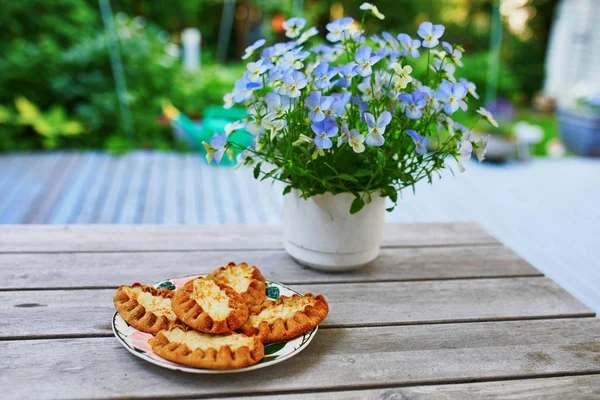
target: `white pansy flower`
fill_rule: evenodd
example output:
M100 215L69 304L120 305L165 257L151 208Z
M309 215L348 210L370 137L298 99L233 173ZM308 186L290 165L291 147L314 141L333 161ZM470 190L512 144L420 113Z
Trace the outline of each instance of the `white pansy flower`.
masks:
M360 6L360 10L371 11L375 17L381 20L384 20L385 16L380 12L376 6L370 3L365 2Z

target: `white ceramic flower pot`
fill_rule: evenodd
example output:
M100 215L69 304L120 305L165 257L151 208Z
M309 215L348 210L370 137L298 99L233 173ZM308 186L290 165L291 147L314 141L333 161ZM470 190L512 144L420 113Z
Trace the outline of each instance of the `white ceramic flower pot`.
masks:
M287 252L301 264L317 269L327 271L345 271L359 268L376 259L379 253L384 221L385 205L385 198L376 195L372 195L372 201L356 214L349 213L351 203L354 199L354 195L347 193L333 195L329 193L312 197L306 200L299 197L300 192L294 190L284 197L284 245Z

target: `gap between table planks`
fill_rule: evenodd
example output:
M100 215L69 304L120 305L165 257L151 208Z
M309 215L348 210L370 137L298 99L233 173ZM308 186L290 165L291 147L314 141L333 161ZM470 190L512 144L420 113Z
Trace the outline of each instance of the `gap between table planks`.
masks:
M0 353L4 356L0 383L10 398L38 398L53 395L64 399L101 398L196 398L231 395L267 394L329 390L370 389L384 387L562 376L600 373L600 320L589 318L580 319L497 322L389 327L326 329L319 332L310 346L292 361L264 370L259 370L237 375L192 375L163 369L145 362L129 354L112 338L99 338L11 341L0 341ZM36 384L14 385L19 382L30 382L33 376Z
M201 226L139 225L2 225L0 231L0 253L68 252L170 251L227 250L244 250L249 251L282 248L282 227L278 225L205 225ZM410 247L501 244L478 225L473 223L433 223L429 224L385 224L382 247Z
M328 274L301 267L282 250L232 251L170 252L147 252L131 253L127 252L89 253L20 253L0 254L0 290L64 289L117 287L122 284L130 284L136 281L148 284L167 278L199 274L208 274L216 267L232 261L238 262L245 261L260 268L263 274L271 280L289 284L432 280L521 277L543 276L543 275L507 247L494 245L411 248L382 248L380 258L361 270L339 274Z
M227 397L222 400L244 399L248 400L271 399L275 398L286 400L328 400L332 398L342 398L346 400L362 400L366 399L381 400L422 400L432 398L442 398L446 400L461 400L477 398L489 399L494 398L528 400L551 399L570 399L577 398L596 399L600 398L600 375L594 375L518 380L492 381L476 383L403 387L394 387L361 391L339 391L304 394L284 394L243 397Z

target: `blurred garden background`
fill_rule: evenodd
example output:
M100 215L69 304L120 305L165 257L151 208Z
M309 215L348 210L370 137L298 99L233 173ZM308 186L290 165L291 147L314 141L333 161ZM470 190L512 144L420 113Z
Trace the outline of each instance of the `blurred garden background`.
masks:
M147 149L189 151L191 146L178 138L162 112L162 105L169 102L194 119L200 120L209 105L222 105L222 98L245 69L239 61L245 47L262 36L269 42L284 39L282 24L288 17L301 15L324 32L325 23L342 16L358 17L360 0L177 0L158 2L139 0L102 1L92 0L22 0L14 2L2 2L0 10L0 152L63 149L102 149L118 153L133 149ZM463 45L465 49L463 76L476 84L481 103L470 107L473 113L479 106L499 98L501 107L510 108L498 134L510 137L517 122L525 121L543 128L543 137L532 150L537 155L562 154L560 143L554 143L559 131L550 98L540 95L544 86L546 56L552 24L557 15L559 0L383 0L374 2L386 16L385 20L369 19L367 29L414 33L421 22L429 20L446 25L445 40ZM198 28L201 34L201 61L198 69L183 68L182 33L187 28Z
M263 37L270 43L285 40L282 23L291 16L301 16L318 28L323 42L327 23L343 16L359 17L361 0L51 0L0 1L0 224L62 224L85 223L165 224L282 223L283 187L253 180L252 170L207 166L199 142L244 114L244 110L223 110L223 98L246 69L240 60L246 46ZM386 221L407 223L474 221L594 309L600 310L600 270L595 249L600 241L600 158L574 156L600 154L600 0L376 0L385 20L367 19L366 30L414 35L420 23L427 20L446 25L443 39L465 47L461 76L476 84L479 98L461 122L468 124L481 104L493 111L500 124L489 140L487 161L520 160L503 163L468 164L464 174L445 173L433 186L424 181L417 185L416 194L403 190L399 206L386 216ZM174 124L171 104L188 116Z

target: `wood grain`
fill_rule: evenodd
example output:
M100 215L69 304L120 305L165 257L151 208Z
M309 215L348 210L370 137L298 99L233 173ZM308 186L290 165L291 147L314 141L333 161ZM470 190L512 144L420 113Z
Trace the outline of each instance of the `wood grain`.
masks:
M276 398L286 400L325 400L334 399L357 400L369 399L376 400L424 400L434 398L448 400L483 399L511 399L528 400L551 399L590 400L600 398L600 375L591 375L589 376L582 376L499 381L448 385L435 385L408 387L353 391L340 391L300 394L277 394ZM227 400L239 399L254 400L275 398L274 396L266 396L236 397L226 397Z
M84 252L107 251L182 251L205 250L248 250L282 248L282 227L278 225L221 225L177 226L103 225L7 225L0 228L0 252L10 253L17 252ZM383 239L383 247L408 247L477 244L500 244L478 225L473 223L448 223L446 224L386 224Z
M569 317L589 317L595 315L592 311L547 278L519 278L515 279L500 279L402 282L297 285L293 287L302 292L322 293L329 303L330 313L323 323L322 327L344 327L419 324ZM32 291L0 292L0 308L3 319L0 329L0 339L10 338L112 335L110 323L114 310L112 299L116 290L59 290L55 291Z
M238 251L217 252L213 251L195 252L87 253L51 253L47 254L27 253L0 254L0 289L69 288L115 287L125 283L140 281L151 283L170 277L210 273L214 268L232 261L238 262L245 261L260 268L263 274L272 280L292 284L322 282L340 282L443 279L526 276L541 276L538 271L508 248L502 246L487 245L471 247L383 248L380 257L370 265L360 270L341 274L329 274L303 268L282 250Z
M134 397L171 398L183 396L202 398L218 395L238 395L315 390L342 390L426 384L459 383L484 380L600 373L600 319L524 321L321 330L307 349L276 367L237 375L203 376L165 370L138 359L121 347L114 338L103 338L6 341L0 342L0 352L3 356L0 377L4 398L12 399L33 398L63 398L68 399ZM32 381L33 376L36 384L23 384Z

